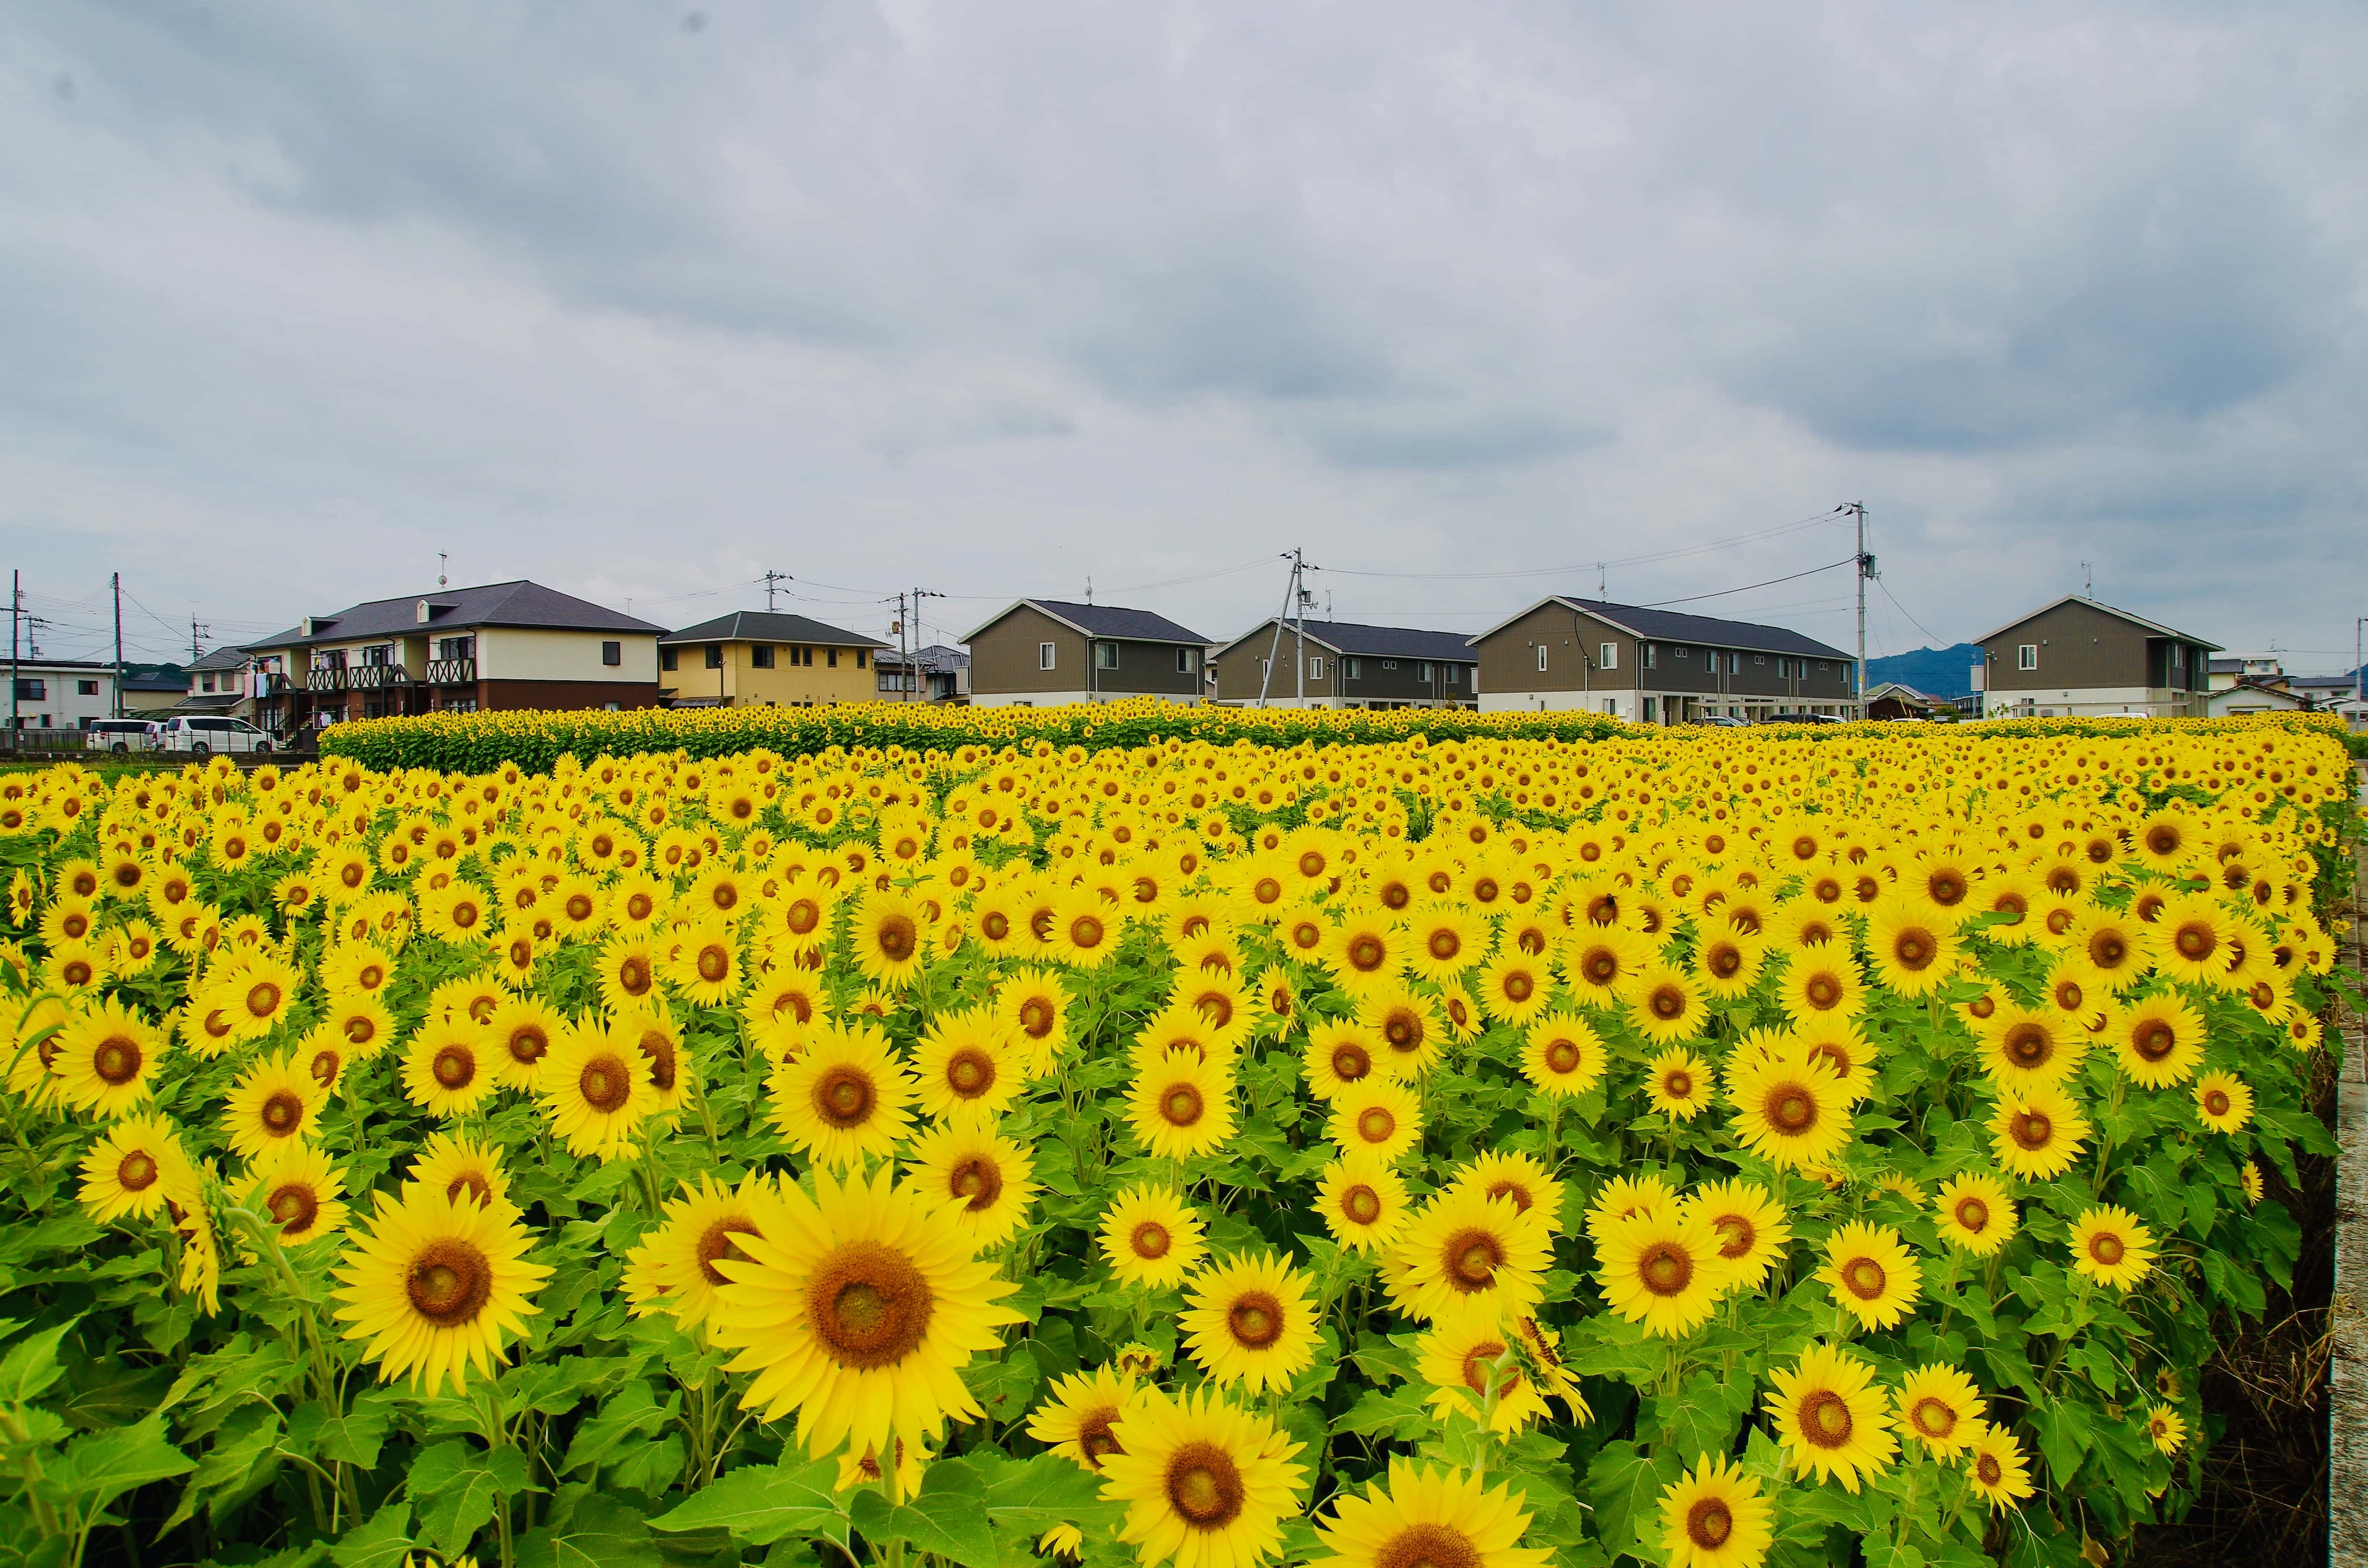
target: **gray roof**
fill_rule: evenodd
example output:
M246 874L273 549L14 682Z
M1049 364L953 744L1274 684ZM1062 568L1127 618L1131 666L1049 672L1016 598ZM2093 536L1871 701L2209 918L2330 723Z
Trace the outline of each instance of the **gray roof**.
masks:
M799 615L770 612L738 611L663 635L662 644L697 643L734 641L777 643L802 643L864 647L885 647L878 639L836 628Z
M188 682L187 676L158 673L146 675L127 675L120 683L124 692L179 693L188 691Z
M1786 629L1645 607L1629 606L1558 595L1540 603L1558 603L1598 618L1644 640L1848 661L1854 655ZM1469 641L1473 645L1534 611L1539 606L1533 605Z
M2294 688L2318 691L2350 690L2357 685L2357 676L2353 673L2334 676L2286 676L2287 685Z
M1210 646L1210 640L1156 613L1117 607L1038 598L1021 599L979 626L962 640L966 643L1021 606L1031 607L1091 637L1134 641Z
M961 648L941 644L933 644L916 651L912 656L922 673L944 673L968 667L971 662L970 655ZM884 647L874 658L874 665L885 667L902 667L905 657L894 649Z
M188 665L188 669L194 672L206 672L241 669L248 664L250 656L245 649L231 645L222 645Z
M306 636L301 625L279 635L245 645L250 651L415 634L446 632L475 627L514 627L533 629L662 633L664 629L525 579L459 589L439 588L425 593L353 605L330 616L313 617L314 631ZM428 620L417 619L416 608L423 598L431 607Z
M2197 645L2210 652L2225 652L2225 646L2192 634L2180 631L2132 612L2076 594L2067 594L1975 640L1977 643L1984 644L2065 604L2076 603L2141 627L2159 636Z
M1463 634L1402 628L1311 619L1304 622L1306 638L1341 654L1463 664L1473 663L1474 657ZM1218 651L1220 654L1247 642L1272 638L1276 618L1270 618ZM1300 629L1297 622L1285 622L1283 638L1290 641Z

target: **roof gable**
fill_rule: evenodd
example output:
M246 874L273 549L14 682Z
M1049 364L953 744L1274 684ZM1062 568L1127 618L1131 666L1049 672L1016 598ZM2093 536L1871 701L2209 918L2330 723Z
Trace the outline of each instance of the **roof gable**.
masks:
M1474 646L1548 605L1555 604L1589 616L1641 640L1848 661L1855 655L1787 629L1640 606L1631 606L1556 595L1537 602L1467 641Z
M528 580L515 581L369 601L346 608L334 615L311 618L310 630L302 624L280 635L245 645L248 651L452 631L482 627L659 634L665 629ZM424 603L429 611L424 621L418 611Z
M1975 640L1977 643L1985 644L2064 606L2074 604L2142 628L2155 635L2185 642L2214 652L2224 651L2222 645L2194 635L2183 632L2135 614L2077 594L2067 594Z
M962 641L966 644L1023 607L1032 608L1084 635L1119 641L1137 641L1209 647L1210 640L1156 613L1120 607L1025 597L1017 601L965 634Z
M1456 633L1325 620L1308 619L1303 624L1307 641L1344 656L1401 658L1470 665L1474 658L1463 635ZM1218 648L1212 657L1220 657L1245 643L1272 637L1277 618L1270 617L1248 631ZM1282 633L1286 641L1296 637L1303 623L1285 621Z
M771 612L736 611L661 636L661 645L731 641L866 647L886 647L880 640L830 626L800 615Z

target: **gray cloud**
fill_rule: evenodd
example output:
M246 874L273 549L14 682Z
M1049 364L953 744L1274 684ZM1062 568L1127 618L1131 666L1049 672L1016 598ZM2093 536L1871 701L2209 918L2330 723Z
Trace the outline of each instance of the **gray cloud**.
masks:
M2368 477L2352 426L2362 401L2362 17L2342 6L2247 12L2027 5L1922 17L1875 6L1662 8L1598 17L1533 5L883 6L859 0L683 7L111 4L22 9L1 29L0 521L36 594L79 603L116 568L158 617L261 629L431 573L439 549L467 578L530 574L665 619L746 602L768 565L820 585L798 608L876 628L882 594L917 579L948 591L947 631L995 598L1105 585L1217 633L1269 611L1277 547L1407 576L1327 579L1339 615L1476 630L1550 588L1594 588L1594 575L1459 577L1648 555L1866 500L1898 603L1944 638L1981 631L2099 562L2099 594L2233 643L2348 644ZM1613 595L1650 600L1783 575L1849 551L1825 524L1760 542L1604 573ZM1851 619L1839 576L1706 603L1846 642ZM1904 615L1873 634L1921 642Z

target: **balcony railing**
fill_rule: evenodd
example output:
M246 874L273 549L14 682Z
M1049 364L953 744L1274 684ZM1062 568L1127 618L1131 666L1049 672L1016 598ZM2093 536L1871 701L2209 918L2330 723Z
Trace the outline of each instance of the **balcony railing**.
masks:
M477 679L474 658L431 659L426 665L425 683L431 685L472 685Z
M351 690L375 690L407 684L412 678L404 665L394 664L349 665L345 667L316 667L306 673L305 688L313 692L335 692Z

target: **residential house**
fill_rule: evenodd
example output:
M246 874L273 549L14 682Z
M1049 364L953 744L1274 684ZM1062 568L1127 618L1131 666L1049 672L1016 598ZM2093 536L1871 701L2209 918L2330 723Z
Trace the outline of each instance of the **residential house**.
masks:
M2326 710L2340 710L2356 701L2360 696L2361 672L2355 671L2327 676L2289 676L2284 683L2288 689L2309 699L2316 708Z
M2282 661L2273 655L2260 656L2235 656L2212 658L2207 661L2208 691L2214 693L2230 689L2241 680L2260 681L2273 686L2283 684L2285 677Z
M971 699L970 655L959 647L935 643L907 654L884 647L874 653L877 699L886 701L911 699L936 702L967 703Z
M2316 706L2309 696L2291 688L2283 680L2273 681L2259 677L2241 677L2233 685L2203 693L2203 713L2214 718L2276 712L2310 711Z
M1263 697L1269 707L1354 708L1471 708L1476 703L1477 662L1461 634L1325 620L1290 621L1271 617L1240 637L1210 652L1212 699L1224 704L1256 704Z
M179 704L188 694L191 679L183 667L170 664L145 668L140 674L130 673L130 666L119 686L123 716L135 718L161 716Z
M1467 641L1477 657L1480 710L1584 710L1645 723L1679 723L1716 715L1761 721L1779 711L1858 716L1852 655L1785 628L1554 595Z
M803 616L770 612L738 611L664 635L658 644L660 681L669 706L821 706L875 699L871 656L885 646L878 639L832 627Z
M1985 660L1975 670L1986 695L1986 712L1990 718L2125 715L2136 717L2203 716L2209 687L2208 659L2221 645L2081 596L2068 595L1977 640Z
M329 615L311 616L283 633L245 645L254 661L258 726L283 736L345 720L483 710L634 709L659 703L658 641L664 629L532 582L520 580L360 603Z
M170 710L176 715L204 715L231 717L256 722L257 695L255 656L241 648L225 645L212 651L190 664L182 699Z
M1865 718L1878 721L1929 720L1939 705L1934 699L1904 683L1889 682L1872 688L1864 696Z
M983 706L1055 706L1146 696L1190 706L1203 699L1207 639L1156 613L1117 607L1046 599L1021 599L984 622L962 639L971 654L972 702Z
M8 662L12 694L7 717L9 727L20 730L71 730L85 728L94 721L115 716L114 666L111 662L19 656Z

